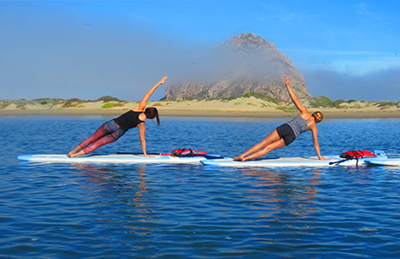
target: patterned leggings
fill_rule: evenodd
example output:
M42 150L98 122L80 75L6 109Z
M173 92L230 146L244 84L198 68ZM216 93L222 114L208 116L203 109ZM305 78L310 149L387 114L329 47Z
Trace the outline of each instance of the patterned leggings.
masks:
M99 127L97 131L90 137L84 141L80 144L79 145L83 150L84 153L87 154L91 152L104 145L114 142L118 139L125 133L114 120L110 120Z

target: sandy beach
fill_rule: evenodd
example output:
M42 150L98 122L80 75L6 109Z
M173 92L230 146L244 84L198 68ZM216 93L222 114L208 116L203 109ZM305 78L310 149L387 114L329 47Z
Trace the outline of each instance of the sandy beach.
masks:
M222 100L195 100L173 101L152 101L148 103L147 107L156 107L161 116L186 116L229 117L274 117L272 118L295 117L299 113L291 103L279 103L281 104L270 103L264 100L252 97L246 98L242 97L228 101ZM29 104L21 107L11 104L0 110L0 116L19 115L119 115L137 106L139 102L111 102L107 103L101 101L97 102L80 102L68 107L63 107L62 104L50 106L51 105ZM345 103L337 107L321 108L317 108L309 106L306 100L302 100L302 104L311 112L319 110L323 113L325 118L391 118L400 117L400 109L396 106L387 106L379 107L378 102L359 102ZM105 108L105 106L116 106L109 108Z

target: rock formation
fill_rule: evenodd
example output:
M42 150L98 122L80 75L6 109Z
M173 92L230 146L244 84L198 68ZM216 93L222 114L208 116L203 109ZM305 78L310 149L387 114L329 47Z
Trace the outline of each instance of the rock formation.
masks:
M275 98L278 100L289 101L290 99L283 81L286 75L290 77L292 87L298 98L307 98L311 97L305 85L304 77L294 66L288 57L275 48L275 45L252 33L244 33L235 37L212 49L203 59L200 66L194 73L198 72L198 76L174 82L168 85L164 99L171 100L194 99L204 99L238 97L250 92L259 93Z

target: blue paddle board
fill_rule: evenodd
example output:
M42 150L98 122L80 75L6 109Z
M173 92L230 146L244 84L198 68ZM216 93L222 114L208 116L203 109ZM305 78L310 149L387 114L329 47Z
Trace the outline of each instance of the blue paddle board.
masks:
M221 156L215 155L200 156L184 157L179 157L168 155L155 155L152 157L146 157L142 154L120 154L98 155L87 155L71 158L66 155L48 154L43 154L39 155L19 155L17 159L32 162L60 163L109 163L116 164L121 163L125 164L146 163L173 163L177 164L182 163L186 163L190 164L195 163L200 163L201 160L207 159L207 157L213 158L217 158Z
M400 159L388 159L384 160L380 159L366 159L364 162L370 165L388 166L400 166Z

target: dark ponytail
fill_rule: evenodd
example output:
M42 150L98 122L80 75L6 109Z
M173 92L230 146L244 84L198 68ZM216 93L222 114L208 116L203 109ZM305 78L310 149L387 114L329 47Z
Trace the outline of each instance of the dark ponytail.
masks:
M150 108L146 108L144 112L146 116L146 118L152 119L156 117L157 121L157 125L160 126L160 121L158 111L157 109L153 107L148 107Z

